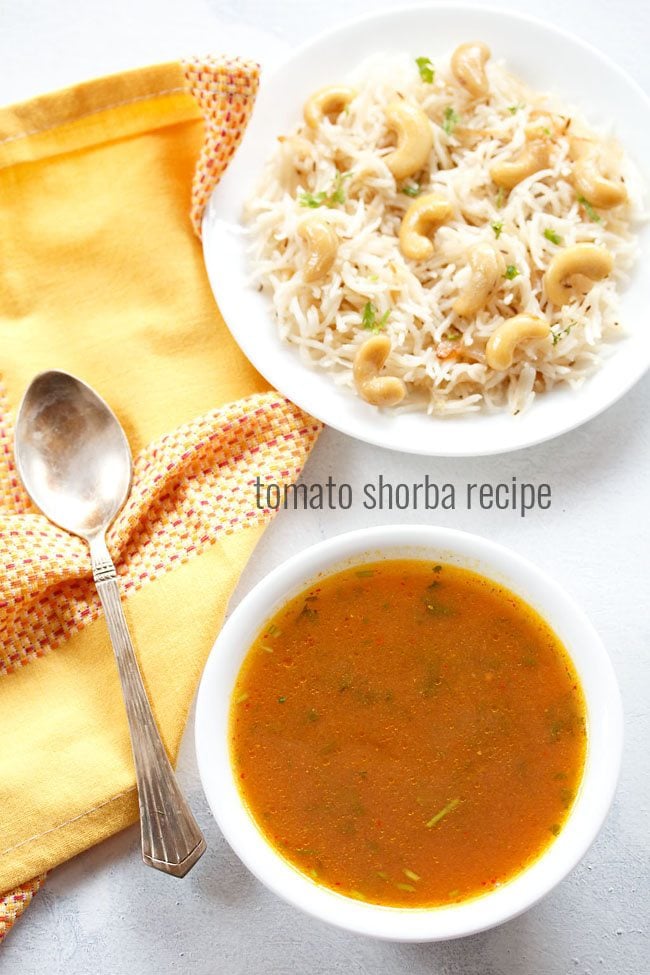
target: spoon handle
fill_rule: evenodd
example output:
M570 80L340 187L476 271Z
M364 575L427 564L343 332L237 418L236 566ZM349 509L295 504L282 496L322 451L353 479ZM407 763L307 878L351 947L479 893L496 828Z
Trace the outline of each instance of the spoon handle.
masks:
M140 813L143 861L151 867L182 878L202 855L206 848L204 837L179 787L159 733L144 686L122 608L115 568L103 537L96 536L91 542L91 552L93 575L105 615L119 671L130 732L137 784Z

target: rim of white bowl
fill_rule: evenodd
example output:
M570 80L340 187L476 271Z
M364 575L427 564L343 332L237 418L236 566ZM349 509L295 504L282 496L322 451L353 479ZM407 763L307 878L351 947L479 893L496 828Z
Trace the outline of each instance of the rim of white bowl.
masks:
M614 797L620 766L623 736L623 713L616 677L604 645L583 611L551 577L512 550L482 537L452 529L417 525L395 525L367 528L335 536L306 549L279 565L247 594L229 618L215 642L204 671L197 699L195 739L199 773L208 802L222 833L240 859L259 880L286 901L313 916L346 930L386 940L422 942L451 939L476 933L503 923L528 909L555 887L580 861L599 832ZM282 858L264 838L244 804L229 760L228 725L231 694L242 662L264 622L289 598L323 575L362 561L407 557L443 561L473 569L505 585L539 611L562 640L580 678L586 699L588 739L585 769L580 789L562 832L536 860L499 889L457 905L434 908L390 908L354 900L315 883Z
M256 339L244 342L235 328L233 336L251 362L273 386L307 412L329 426L356 439L390 450L400 450L417 455L434 456L485 456L503 454L541 444L570 432L595 419L616 403L640 381L650 367L650 343L646 342L641 354L634 356L627 365L627 378L601 393L600 401L593 405L588 398L574 401L576 406L562 411L562 419L504 444L489 437L468 447L462 445L457 449L447 442L444 449L433 449L424 436L418 443L411 440L400 446L381 435L381 427L377 427L377 434L360 418L342 423L338 414L334 416L322 409L318 392L305 387L301 381L302 369L296 353L296 370L286 375L281 364L262 362L256 352ZM594 45L575 34L547 20L502 7L497 4L456 3L444 2L409 4L398 11L402 18L434 9L441 14L447 11L455 16L461 14L500 17L551 33L589 54L632 89L637 97L642 100L650 115L650 97L636 80L614 60ZM379 8L346 20L309 38L271 68L262 83L266 88L296 61L312 50L366 24L394 19L395 11ZM226 307L226 322L232 303L219 296L217 269L219 264L210 225L219 191L219 183L211 193L202 218L202 236L205 265L215 300ZM594 386L607 363L607 351L595 374L586 377L587 389ZM463 423L464 417L442 418L442 422ZM575 391L553 390L554 395L564 397Z

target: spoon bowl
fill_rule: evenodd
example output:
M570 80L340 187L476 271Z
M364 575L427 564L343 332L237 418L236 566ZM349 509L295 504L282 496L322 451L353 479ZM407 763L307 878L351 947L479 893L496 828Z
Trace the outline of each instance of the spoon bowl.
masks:
M16 428L16 462L20 476L34 502L56 525L87 540L111 523L125 503L131 485L132 465L130 448L119 422L104 400L85 383L73 376L59 371L48 371L37 376L29 386L20 408Z

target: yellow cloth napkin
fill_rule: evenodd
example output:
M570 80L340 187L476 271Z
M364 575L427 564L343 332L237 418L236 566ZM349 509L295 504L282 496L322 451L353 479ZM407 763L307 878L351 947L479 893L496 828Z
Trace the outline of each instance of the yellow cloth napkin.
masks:
M168 751L175 758L192 695L236 581L270 514L256 509L253 485L256 475L282 483L296 479L318 432L318 424L268 387L241 354L214 305L189 213L197 224L216 172L232 155L254 95L230 69L217 85L213 66L206 75L195 62L184 69L176 63L107 78L0 112L0 712L5 733L0 759L0 892L0 939L31 897L44 872L137 819L135 781L127 726L116 668L91 577L85 544L54 527L32 507L17 478L12 453L12 418L24 389L37 371L58 367L84 378L111 404L125 428L136 460L131 499L110 532L109 546L116 561L128 619L149 695ZM210 141L191 197L193 171L207 134ZM188 91L188 79L199 90L199 104Z

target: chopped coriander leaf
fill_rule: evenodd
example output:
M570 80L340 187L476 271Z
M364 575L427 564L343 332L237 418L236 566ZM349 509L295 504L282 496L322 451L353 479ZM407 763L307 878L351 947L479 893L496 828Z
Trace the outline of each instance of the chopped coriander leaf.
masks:
M286 696L279 696L278 699L278 703L285 703L286 701Z
M574 798L574 794L572 790L567 788L562 788L560 794L561 802L564 808L568 808L571 804Z
M564 328L553 328L551 331L552 339L552 343L554 347L559 342L563 338L569 335L572 329L576 324L576 322L572 322Z
M238 704L245 702L248 698L249 696L248 692L243 692L237 697L236 702Z
M437 813L426 823L426 828L431 828L439 823L446 815L454 810L460 804L460 799L456 798L451 800Z
M351 176L351 173L346 173L340 174L335 178L333 189L328 199L327 203L328 207L334 204L343 204L346 200L346 196L343 185L343 181Z
M308 596L305 600L303 607L297 618L302 619L316 620L318 617L318 610L314 608L311 604L316 601L316 597L312 596Z
M578 201L583 207L589 219L593 222L601 222L601 217L596 211L591 203L582 195L578 196Z
M455 127L460 120L460 118L452 107L448 106L444 112L444 116L443 129L448 135L452 134Z
M560 246L563 242L563 238L552 229L548 228L544 230L544 237L552 243Z
M504 192L503 187L499 187L497 192L495 204L496 203L496 208L500 209L503 205L504 197Z
M390 309L385 312L378 320L377 317L377 310L375 306L372 302L368 301L364 307L362 315L362 324L363 328L372 331L376 333L382 330L386 324L390 314Z
M443 338L448 341L456 341L461 338L462 334L458 329L452 326L443 334Z
M415 61L419 71L420 76L423 82L431 84L434 80L435 76L435 72L433 64L430 58L423 56L415 58Z
M513 280L520 273L518 269L515 265L508 265L505 272L504 277L509 280Z
M406 185L401 188L401 192L406 195L410 197L417 197L421 190L420 184L415 183L413 184Z
M516 112L525 108L525 104L516 104L508 107L508 112L512 115L516 114Z
M491 228L495 235L496 239L499 239L503 229L503 222L500 221L496 221L491 224Z
M342 181L351 177L352 173L339 173L335 178L329 191L321 191L314 193L303 191L299 197L299 202L301 206L312 208L317 208L323 205L331 207L345 203L346 196Z
M543 127L542 130L543 133L549 137L552 135L550 128L546 127Z
M300 194L299 201L300 205L304 207L316 208L322 206L326 199L326 195L325 191L321 191L313 195L311 192L303 192Z

